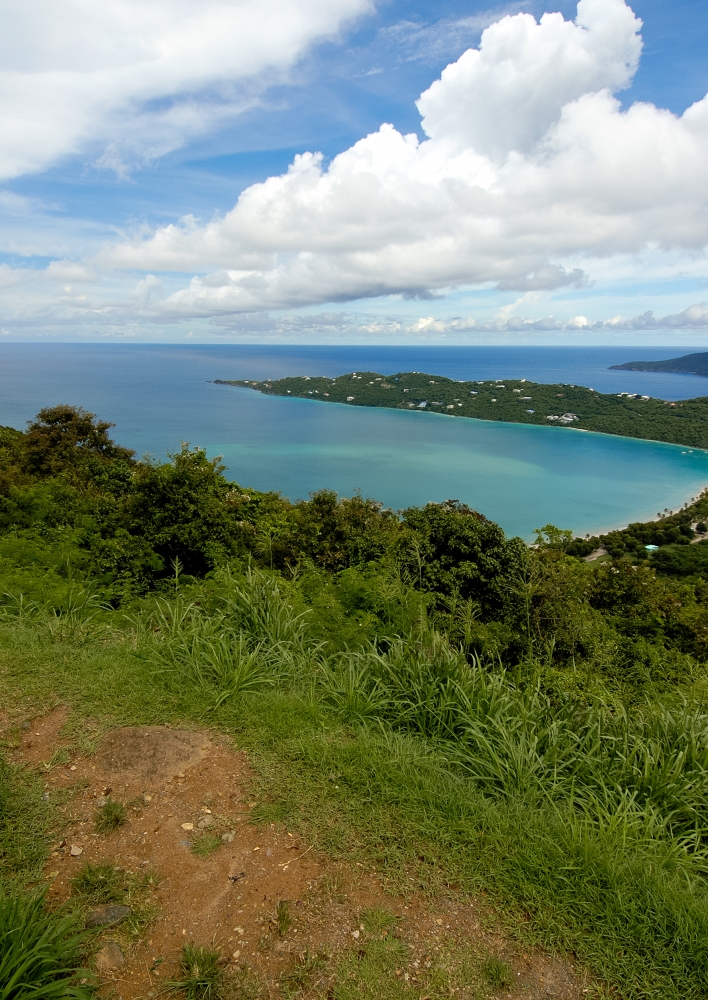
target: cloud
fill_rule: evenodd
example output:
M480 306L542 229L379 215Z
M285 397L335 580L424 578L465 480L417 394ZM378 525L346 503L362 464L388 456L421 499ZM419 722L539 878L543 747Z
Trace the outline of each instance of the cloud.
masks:
M629 320L619 317L595 323L587 324L592 328L639 330L669 330L673 329L688 330L708 330L708 306L702 302L690 306L681 312L664 316L660 318L655 317L652 311L648 311Z
M0 178L8 178L45 169L60 157L89 149L98 151L100 163L125 172L126 158L149 159L179 146L188 137L204 133L220 119L251 105L264 85L278 78L316 41L335 36L344 23L373 9L372 0L133 0L65 0L60 4L26 0L5 6L0 41L0 114L3 124Z
M325 165L321 153L298 154L287 172L246 188L231 211L204 224L193 218L108 245L99 258L104 267L194 274L188 285L170 293L161 304L164 317L216 316L390 295L420 296L461 286L489 286L522 292L551 290L588 283L582 261L635 255L650 249L654 255L704 254L708 238L708 97L679 116L642 102L623 110L614 93L630 85L640 54L639 22L623 0L580 0L576 21L565 21L560 14L545 14L538 23L528 13L504 17L482 32L480 44L447 68L417 102L428 139L402 134L386 123Z
M587 94L607 90L615 92L629 86L638 66L642 43L638 33L641 23L626 4L617 0L579 0L575 22L565 21L560 13L544 13L539 23L528 13L506 16L485 30L479 49L469 49L445 70L417 102L424 130L430 138L448 142L455 149L471 148L502 163L510 152L529 153L559 119L565 106Z
M431 317L422 317L404 328L407 333L431 332L442 333L519 333L527 331L546 332L633 331L708 330L708 306L704 303L691 305L681 312L659 318L649 311L631 318L616 316L610 319L591 320L584 316L578 316L565 320L560 320L553 316L531 319L512 314L513 309L524 302L533 301L529 296L524 296L515 303L501 309L496 319L489 322L479 322L472 318L456 318L442 320Z

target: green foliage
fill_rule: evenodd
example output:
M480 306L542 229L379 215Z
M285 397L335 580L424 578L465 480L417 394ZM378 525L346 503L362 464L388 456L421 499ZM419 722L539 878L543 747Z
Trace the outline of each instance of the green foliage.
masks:
M112 832L125 823L127 818L127 811L125 805L116 801L109 799L107 802L96 810L94 817L94 825L97 832L106 835Z
M256 821L297 823L324 850L377 863L397 887L484 889L528 918L529 933L555 947L571 948L628 996L698 1000L708 985L708 892L708 716L704 699L708 650L708 585L702 545L675 543L638 562L646 537L689 539L691 524L708 515L708 497L679 512L603 539L616 558L587 564L576 556L601 539L571 540L567 531L545 524L532 550L456 500L395 514L366 499L340 500L329 491L294 506L273 494L259 494L226 482L218 462L186 446L165 464L137 463L123 456L73 443L59 471L27 464L25 437L0 433L0 580L16 581L0 603L0 692L41 705L50 690L88 714L122 723L213 722L249 748L268 799L252 812ZM0 772L0 860L3 879L38 877L45 854L50 811L34 778L4 764ZM389 978L392 997L404 987L394 971L401 955L390 914L363 913L365 955L331 986L335 997ZM73 886L77 901L135 899L136 928L150 921L149 886L107 864L82 868ZM216 952L192 947L174 991L213 997L225 989ZM282 986L286 992L314 982L316 967L302 964ZM215 833L204 833L193 849L204 854L221 844ZM505 971L501 962L486 985L501 989ZM100 817L108 826L121 819L113 803Z
M243 579L238 579L228 569L217 575L222 590L213 608L207 611L197 604L178 597L172 601L160 598L148 614L133 619L139 655L152 663L157 670L179 686L187 682L196 686L212 702L210 706L213 710L230 698L304 675L318 659L318 646L307 640L305 614L296 610L288 596L286 587L274 577L249 569Z
M228 502L229 486L223 476L224 466L216 459L209 459L203 449L191 449L184 443L180 452L173 454L170 463L156 464L144 462L137 466L121 515L123 525L132 536L145 538L166 566L178 558L187 574L202 575L214 567L226 556L238 552L238 524L234 507Z
M688 547L667 546L652 555L651 564L659 573L677 577L694 576L708 577L708 544L699 543Z
M131 912L121 926L122 932L126 931L135 938L140 937L157 916L158 910L152 899L152 893L159 881L155 871L146 869L136 872L126 871L110 863L86 863L71 881L73 899L78 902L84 913L86 907L114 903L120 903L129 906Z
M520 539L507 540L499 526L457 501L451 500L441 504L428 503L423 509L412 508L404 512L405 531L398 545L398 556L412 583L422 589L447 595L457 594L464 600L474 600L488 615L503 615L510 604L509 581L519 574L522 562L523 544Z
M62 916L49 913L44 909L44 891L24 892L17 887L5 889L0 884L0 1000L17 1000L30 996L39 1000L87 1000L95 994L90 985L81 985L78 980L82 970L82 950L86 935L79 930L79 918L73 914ZM83 983L87 982L88 974L84 972Z
M192 844L192 852L199 857L205 858L209 857L212 853L220 847L222 842L218 835L211 833L202 833Z
M10 765L0 753L0 885L13 878L23 882L38 878L48 853L49 836L54 818L53 805L44 798L42 781L39 777L25 771L16 765Z
M97 420L95 415L76 407L60 405L41 410L29 425L24 440L24 458L29 471L34 474L45 477L62 474L72 478L94 477L111 465L115 468L116 463L121 463L123 478L127 475L135 452L112 443L107 432L114 424Z
M485 981L493 988L498 989L510 986L512 981L511 976L511 968L509 963L495 957L491 956L481 962L480 971Z
M628 394L602 394L581 386L565 384L541 384L524 380L457 381L445 377L415 372L403 372L388 376L358 372L334 378L293 377L261 382L223 380L225 384L244 386L267 394L286 395L358 406L389 407L434 412L451 416L540 425L562 430L562 418L567 412L577 418L568 420L569 427L630 437L649 439L702 448L708 447L706 424L708 396L674 403Z
M396 925L398 918L387 910L380 907L372 907L362 911L360 915L360 920L367 934L374 935L388 934Z
M281 937L285 936L293 923L293 919L290 911L290 907L287 900L280 900L277 905L275 913L275 923L278 935Z
M220 1000L224 992L225 978L220 953L212 948L188 943L183 946L180 962L181 979L166 984L167 991L174 994L179 992L188 1000Z
M296 504L288 527L282 529L275 547L277 565L294 564L306 560L330 572L334 572L380 559L386 554L391 538L397 533L398 519L391 510L384 510L380 503L357 495L339 500L334 492L323 490L313 494L309 502Z
M121 869L110 863L86 863L71 881L72 887L75 894L83 898L86 903L93 906L123 902L126 894L125 876Z

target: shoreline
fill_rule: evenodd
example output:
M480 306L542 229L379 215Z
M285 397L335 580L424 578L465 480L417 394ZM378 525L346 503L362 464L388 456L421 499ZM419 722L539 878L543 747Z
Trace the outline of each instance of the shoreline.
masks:
M589 533L591 537L598 537L609 534L613 532L625 530L631 523L655 523L664 519L656 515L650 518L647 518L636 521L630 521L618 527L617 526L603 529ZM696 494L694 499L689 498L685 504L672 511L668 516L679 513L685 506L689 506L693 503L697 502L708 493L708 483ZM586 537L584 536L575 536L578 537Z
M663 440L657 437L645 437L638 434L620 433L613 430L602 430L591 427L580 427L570 423L556 423L549 420L524 420L487 417L478 413L451 413L429 407L423 409L419 407L413 408L372 401L354 402L354 398L324 398L316 393L303 394L299 385L294 392L272 391L272 386L267 380L261 381L213 379L206 381L210 384L248 390L268 396L286 399L301 399L306 401L324 403L355 408L396 410L407 413L425 413L457 419L473 420L494 424L507 424L522 427L545 427L550 429L565 430L569 429L584 433L671 446L708 454L708 443L699 444L682 441ZM583 386L548 383L529 383L529 391L534 388L547 389L562 387L592 393L592 400L612 397L616 394L598 393ZM708 402L708 396L684 400L679 405ZM303 379L316 385L321 380L317 377L305 376L292 376L297 382ZM657 397L642 397L642 402L651 400L673 407L675 404ZM450 380L445 377L437 376L452 385L463 384L458 380ZM337 376L331 381L327 379L327 385L333 384L339 379L349 378L349 376ZM283 382L287 379L272 380L276 383ZM465 386L479 383L465 382ZM380 376L379 381L390 376ZM384 386L390 390L393 385ZM494 388L486 388L491 393ZM421 373L411 373L417 375Z
M641 438L571 426L560 426L553 424L533 424L519 421L487 419L483 417L461 414L464 420L488 427L494 425L517 429L561 432L569 429L598 438L603 438L617 442L635 442L637 447L648 445L694 452L708 456L708 449L647 438ZM395 407L358 404L353 405L340 400L326 400L311 396L276 393L263 393L256 389L259 395L280 400L298 401L302 403L328 403L336 407L368 411L383 410L390 414L414 414L430 417L446 417L452 420L459 420L459 416L437 410L406 409ZM579 538L598 536L624 530L630 523L647 523L660 521L655 508L651 515L624 514L621 521L606 523L589 529L571 528L574 537ZM686 493L673 500L672 513L693 502L688 494L688 489L698 500L708 489L708 481L702 478L699 483L687 488ZM253 386L239 384L229 380L208 380L212 383L233 389L254 392ZM517 530L503 528L508 537L517 536L523 538L525 544L532 544L534 532L530 529L528 535ZM485 516L501 525L501 515L497 514L492 506L484 504L486 509L478 508ZM559 527L566 527L571 518L554 518ZM441 502L436 500L427 499L417 501L421 507L430 502ZM657 504L666 503L666 498L654 499ZM337 493L340 497L348 496L346 492Z

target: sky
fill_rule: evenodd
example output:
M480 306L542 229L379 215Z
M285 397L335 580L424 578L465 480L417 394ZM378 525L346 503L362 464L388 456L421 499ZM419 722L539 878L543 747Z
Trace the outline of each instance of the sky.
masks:
M452 0L66 0L3 1L0 67L0 341L540 344L708 344L708 6L704 0L579 0L522 0L497 6Z

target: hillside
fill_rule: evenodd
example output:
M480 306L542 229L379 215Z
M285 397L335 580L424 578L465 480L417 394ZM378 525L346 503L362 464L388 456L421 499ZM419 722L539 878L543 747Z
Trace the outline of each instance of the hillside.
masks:
M110 425L70 406L43 409L25 432L0 427L0 963L0 997L86 1000L171 996L185 1000L602 1000L698 1000L708 995L708 719L705 706L708 664L708 493L676 513L596 539L572 539L570 533L545 524L532 548L457 500L394 512L371 500L322 491L297 504L229 482L218 462L185 445L166 462L142 461L110 440Z
M695 353L676 358L659 361L634 361L619 365L610 366L610 370L652 371L659 372L691 374L708 377L708 353Z
M703 448L708 448L708 397L672 402L627 393L601 394L589 388L566 384L546 385L525 380L457 381L441 376L409 371L386 376L373 372L356 372L334 378L298 376L274 380L215 380L215 384L227 384L251 388L266 394L287 395L362 406L386 407L439 413L451 416L548 426L566 427Z

